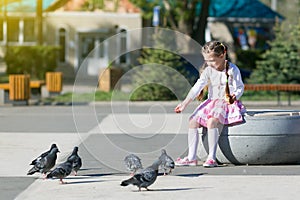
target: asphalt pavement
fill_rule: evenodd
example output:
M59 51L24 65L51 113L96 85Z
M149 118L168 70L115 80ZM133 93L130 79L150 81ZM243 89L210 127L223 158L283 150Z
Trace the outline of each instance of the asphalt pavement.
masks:
M130 177L123 163L123 158L129 153L136 153L141 157L144 166L150 165L160 154L160 150L164 148L175 159L186 154L187 146L187 140L186 133L189 115L196 105L191 105L183 114L176 114L172 111L178 102L103 102L78 105L44 106L37 105L25 106L0 106L0 161L0 200L18 199L22 200L29 199L149 199L174 199L191 198L214 199L297 199L299 194L300 170L300 165L241 165L223 164L216 168L209 169L201 167L203 149L199 146L198 153L199 166L193 167L176 167L172 174L166 176L160 175L155 183L149 187L153 191L144 191L138 192L135 186L121 187L119 182ZM68 183L61 185L57 179L48 179L44 180L40 174L29 176L25 175L30 168L29 163L42 152L49 149L52 143L56 143L61 151L58 155L57 163L63 162L70 153L75 145L79 147L79 154L83 160L83 165L77 176L71 175L64 180ZM292 106L282 105L277 107L277 102L243 102L248 109L265 109L300 110L300 102L293 102Z

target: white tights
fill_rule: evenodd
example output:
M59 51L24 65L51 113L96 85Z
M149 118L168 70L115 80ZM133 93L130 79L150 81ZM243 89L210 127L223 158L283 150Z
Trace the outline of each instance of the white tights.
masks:
M188 153L188 160L195 160L196 158L197 150L199 139L198 129L196 128L189 128L188 133L188 144L189 148Z
M188 160L195 160L196 158L197 150L199 139L198 129L196 128L189 128L188 133L188 143L189 147L188 152ZM207 132L208 136L208 144L209 150L208 159L211 159L216 160L216 153L219 136L219 132L218 128L212 128L207 130L209 131Z
M208 136L208 140L209 152L208 159L211 159L216 160L216 153L219 136L219 133L218 128L212 128L207 130L209 131L207 132Z
M219 130L217 127L220 125L217 119L216 119L211 118L208 122L208 127L207 132L209 152L208 157L207 159L211 159L216 160L216 156L217 146L219 138ZM197 127L198 125L196 121L192 119L191 121L190 119L190 125L188 131L188 144L189 148L188 153L188 160L195 160L196 158L197 150L199 139L198 129Z

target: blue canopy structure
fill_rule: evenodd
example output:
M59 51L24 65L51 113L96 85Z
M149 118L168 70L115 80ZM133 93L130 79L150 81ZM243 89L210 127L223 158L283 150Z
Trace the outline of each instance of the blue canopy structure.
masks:
M262 22L275 21L276 19L281 20L285 18L278 13L274 11L269 7L258 0L211 0L209 8L209 16L208 21L237 21L243 22L248 21L258 22L256 21Z
M274 21L276 18L280 20L284 20L284 17L267 6L258 0L210 0L209 13L209 21L245 21ZM7 4L7 11L12 12L36 12L36 0L6 0ZM43 11L52 11L56 9L65 4L69 0L43 0ZM3 10L5 0L0 0L0 5L2 5ZM201 9L201 3L200 3L197 9L199 13ZM145 6L147 5L147 1L145 1Z

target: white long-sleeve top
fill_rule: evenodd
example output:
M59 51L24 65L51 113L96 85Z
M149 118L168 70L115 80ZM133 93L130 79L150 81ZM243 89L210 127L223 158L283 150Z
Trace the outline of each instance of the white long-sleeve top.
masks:
M226 76L226 70L225 68L222 72L217 70L212 67L207 66L201 74L199 78L192 88L191 89L188 95L188 97L192 99L193 100L198 96L204 87L208 84L208 99L224 99L225 97ZM241 76L240 71L236 65L232 63L229 62L228 74L229 74L228 82L229 84L230 94L235 94L237 100L238 99L242 96L242 95L244 91L244 85Z

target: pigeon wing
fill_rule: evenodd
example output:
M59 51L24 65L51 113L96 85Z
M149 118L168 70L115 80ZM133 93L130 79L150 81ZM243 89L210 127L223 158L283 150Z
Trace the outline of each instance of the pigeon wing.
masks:
M30 165L34 165L43 158L47 156L51 151L52 149L57 148L57 145L56 144L52 144L49 150L45 152L44 152L30 163Z
M64 178L68 176L72 171L72 163L68 162L64 162L59 165L47 175L47 178L55 178L53 177L60 178Z
M39 161L50 153L50 151L47 151L43 153L42 154L32 161L30 165L34 165Z
M79 156L77 157L76 158L73 163L73 168L76 173L79 169L80 169L82 165L82 161L80 157Z
M54 167L56 162L58 149L57 148L53 148L55 149L52 149L50 153L45 157L41 159L39 163L40 167L40 172L42 173L46 173L48 172Z
M154 169L150 168L146 168L146 169L142 171L142 174L140 178L141 181L147 183L147 182L149 183L156 179L157 175Z
M163 148L161 156L159 158L160 162L161 160L161 165L160 165L163 170L164 170L164 174L166 174L166 172L168 169L171 173L171 169L174 169L175 167L175 163L173 159L168 155L164 149Z
M75 146L72 153L72 154L66 159L73 162L72 167L75 173L76 176L78 170L80 169L82 165L82 161L79 155L78 154L78 148L79 147Z

